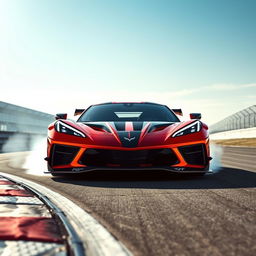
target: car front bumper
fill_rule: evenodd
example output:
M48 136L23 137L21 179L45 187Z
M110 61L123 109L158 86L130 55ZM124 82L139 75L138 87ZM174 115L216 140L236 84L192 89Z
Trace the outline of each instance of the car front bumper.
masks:
M208 172L210 159L209 154L209 141L208 140L172 145L163 145L140 148L123 148L107 147L91 145L67 145L52 141L48 141L48 156L46 159L48 162L48 169L50 173L81 173L99 170L103 171L114 170L126 171L131 170L160 170L178 173L204 173Z

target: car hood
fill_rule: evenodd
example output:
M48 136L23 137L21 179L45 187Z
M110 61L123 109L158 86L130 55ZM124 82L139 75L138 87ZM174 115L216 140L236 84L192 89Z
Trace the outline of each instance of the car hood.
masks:
M87 128L87 131L91 136L93 140L97 140L99 144L102 135L104 137L111 135L114 140L118 142L118 144L124 147L129 147L129 148L141 146L152 145L156 145L160 143L164 140L164 136L169 128L173 126L175 127L178 124L167 122L122 122L106 122L98 123L100 122L86 123L81 124L88 127L91 129L89 133Z

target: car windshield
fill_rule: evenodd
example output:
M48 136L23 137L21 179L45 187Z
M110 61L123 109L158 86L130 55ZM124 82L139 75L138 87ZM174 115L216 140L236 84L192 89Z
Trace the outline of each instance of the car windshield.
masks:
M116 103L112 104L108 104L94 105L87 109L78 120L78 122L116 121L146 121L175 122L179 122L179 120L173 112L167 107L163 105L154 104L148 103Z

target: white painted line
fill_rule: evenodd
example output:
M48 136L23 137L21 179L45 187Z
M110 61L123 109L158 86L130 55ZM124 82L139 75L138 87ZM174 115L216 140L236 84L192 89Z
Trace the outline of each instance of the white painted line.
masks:
M25 189L21 187L16 185L0 185L0 189L3 190L23 190Z
M47 207L44 205L26 205L4 204L0 204L0 217L45 217L52 218L52 216L49 211Z
M89 256L131 256L132 254L122 243L114 238L99 222L86 212L71 201L59 194L43 186L36 183L20 177L0 172L0 175L10 178L18 182L21 182L27 185L32 187L49 198L51 201L63 211L83 242L84 246L86 249L86 255Z
M0 177L0 181L7 181L9 180L2 177Z
M29 205L27 204L38 205L43 205L43 202L37 198L35 197L30 197L14 196L0 196L0 204L24 204Z
M0 255L3 256L29 256L42 255L46 255L51 256L49 255L60 256L67 256L66 252L65 245L53 243L48 243L25 241L0 241Z

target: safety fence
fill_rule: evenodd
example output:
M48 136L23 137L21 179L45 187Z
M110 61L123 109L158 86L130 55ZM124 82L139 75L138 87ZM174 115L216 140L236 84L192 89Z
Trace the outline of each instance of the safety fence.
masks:
M210 127L210 132L211 134L221 132L234 130L241 129L256 127L256 105L252 105L254 106L249 107L234 114L222 120L211 126Z

